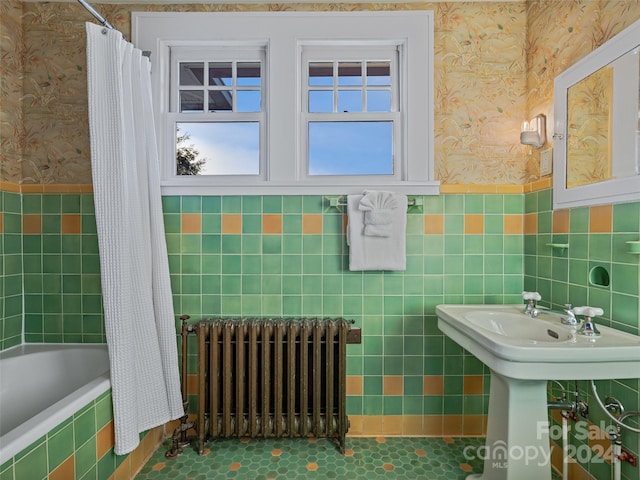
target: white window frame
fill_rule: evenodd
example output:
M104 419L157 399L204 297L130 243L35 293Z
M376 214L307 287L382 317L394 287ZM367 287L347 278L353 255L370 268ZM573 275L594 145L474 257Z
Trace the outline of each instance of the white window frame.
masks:
M167 176L167 167L161 169L162 192L169 195L186 193L200 195L337 194L361 193L364 188L381 189L403 193L430 195L439 193L439 182L434 180L433 115L433 12L429 11L360 12L249 12L195 13L133 12L132 17L133 42L141 49L151 51L153 93L161 159L173 169L176 156L167 153L169 131L173 143L176 133L169 127L170 55L171 47L242 45L266 45L266 63L263 75L266 87L264 100L266 120L265 133L264 175L230 179L226 176ZM356 46L369 43L396 45L404 56L399 63L400 99L402 112L401 155L399 176L307 176L306 171L306 151L303 157L301 88L303 63L302 54L305 45L318 45L324 42Z

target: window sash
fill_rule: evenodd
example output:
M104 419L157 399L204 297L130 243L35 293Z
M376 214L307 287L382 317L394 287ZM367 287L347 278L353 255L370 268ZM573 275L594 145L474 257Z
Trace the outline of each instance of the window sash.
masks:
M301 80L300 85L301 107L300 157L302 165L303 178L308 182L331 181L352 182L355 177L385 178L391 181L400 181L404 175L402 161L403 113L400 108L400 95L399 74L401 58L399 45L391 44L380 45L373 42L369 45L355 46L334 41L331 45L303 45L301 57ZM337 174L329 174L323 175L315 173L317 167L311 165L310 152L311 143L310 134L310 124L325 123L337 124L345 122L388 122L392 123L391 154L391 174L367 172L358 175L352 174L341 175ZM390 77L389 86L368 85L366 67L369 62L389 62ZM389 112L380 112L367 111L366 97L368 88L375 91L389 91L391 96ZM314 91L332 92L333 111L309 112L309 94ZM331 65L332 80L330 85L314 85L309 76L310 65L314 63ZM339 91L348 91L359 92L361 97L361 111L342 112L339 108ZM360 63L361 77L359 84L354 85L341 84L339 66L348 63Z
M206 47L179 46L170 48L171 66L169 96L169 110L167 118L165 149L175 158L177 151L177 124L194 123L204 124L209 123L229 124L234 123L257 123L259 131L259 174L211 174L192 176L177 175L176 162L163 168L166 176L184 181L192 181L197 178L213 179L217 178L240 183L250 178L264 181L266 177L266 154L267 150L266 121L266 113L265 109L267 92L266 69L266 48L262 45L242 45L224 47L213 45ZM202 63L204 67L202 85L180 85L180 65L185 63ZM260 63L260 82L258 86L238 84L237 65L251 62ZM210 85L209 71L211 64L229 63L232 68L232 80L230 85ZM203 92L203 110L184 112L180 111L181 92ZM238 92L249 92L260 91L260 111L239 111L237 102ZM230 92L232 109L223 111L211 111L209 103L211 92ZM199 183L206 180L194 180Z

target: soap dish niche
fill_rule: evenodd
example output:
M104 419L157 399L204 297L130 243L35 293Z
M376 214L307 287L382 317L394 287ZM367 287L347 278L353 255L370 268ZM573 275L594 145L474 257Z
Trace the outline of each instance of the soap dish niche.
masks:
M610 276L608 271L605 267L601 266L594 266L589 272L589 284L593 286L604 287L609 287L610 283Z

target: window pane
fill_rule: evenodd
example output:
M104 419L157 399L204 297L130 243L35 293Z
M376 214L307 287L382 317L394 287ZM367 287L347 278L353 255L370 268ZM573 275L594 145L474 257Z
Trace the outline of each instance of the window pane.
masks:
M333 112L333 91L329 90L320 91L312 90L309 93L309 103L308 107L310 112L314 113L323 112Z
M344 86L357 85L362 85L362 66L361 62L340 62L338 66L338 85Z
M189 90L180 90L180 112L188 113L195 112L202 112L204 108L204 92L199 90L195 91Z
M180 63L179 78L180 85L185 86L200 86L204 85L204 62L187 62L185 63Z
M236 107L238 112L261 112L261 92L258 90L237 90L236 93L237 103Z
M314 86L329 86L333 85L333 64L329 62L309 62L309 85Z
M213 62L209 64L209 85L211 86L232 85L232 66L231 62Z
M309 122L309 175L393 175L393 144L392 140L393 122Z
M374 90L367 90L367 112L391 112L391 92L383 90L378 91Z
M351 90L347 91L341 90L338 93L338 112L362 112L362 92L359 90Z
M209 91L209 112L233 111L233 95L231 90L217 90L213 91Z
M178 175L259 175L259 137L260 127L258 122L217 122L215 123L177 123L177 151L176 158Z
M240 86L259 86L261 83L261 66L259 62L239 62L237 65L237 84Z
M390 62L367 62L367 85L391 85L390 70Z

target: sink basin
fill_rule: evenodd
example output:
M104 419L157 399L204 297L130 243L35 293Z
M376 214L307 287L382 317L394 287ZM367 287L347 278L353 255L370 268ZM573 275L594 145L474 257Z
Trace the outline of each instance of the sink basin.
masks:
M511 338L520 345L539 345L547 343L567 342L575 341L575 332L565 328L559 328L555 325L550 325L549 322L536 319L524 318L522 314L505 312L487 311L473 311L465 314L465 319L474 325L485 330L490 334L496 334Z
M470 475L467 479L500 480L520 480L524 479L551 480L550 453L548 429L547 380L584 380L638 378L640 374L640 337L599 325L600 337L589 337L577 334L577 327L561 324L561 315L542 311L536 319L522 313L523 305L439 305L436 309L439 330L475 356L491 369L487 434L484 450L485 455L483 475Z
M551 380L576 380L638 378L640 370L640 337L598 324L601 337L589 337L578 335L576 327L561 324L560 315L542 310L536 319L522 313L522 305L439 305L436 310L439 328L448 336L481 360L494 371L513 378Z

